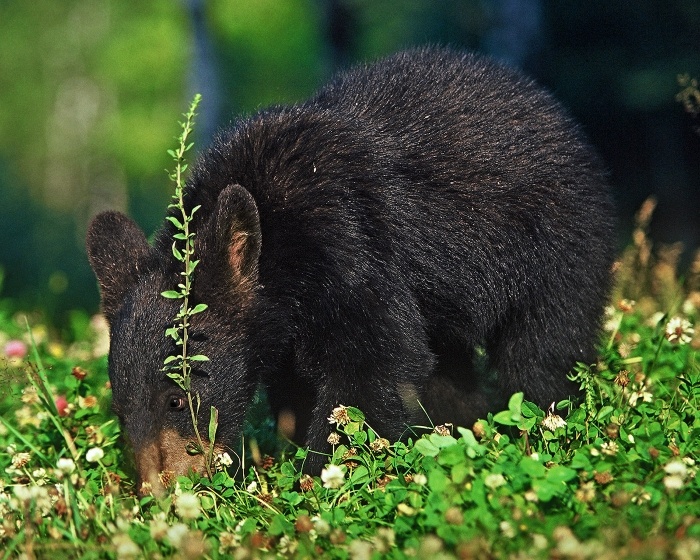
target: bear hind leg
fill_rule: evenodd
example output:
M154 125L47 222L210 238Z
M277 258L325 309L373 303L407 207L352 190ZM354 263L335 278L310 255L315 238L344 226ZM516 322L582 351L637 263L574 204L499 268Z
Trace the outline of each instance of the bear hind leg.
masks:
M577 386L566 377L578 362L593 363L596 357L595 346L598 334L598 316L590 314L591 308L584 312L578 310L586 308L561 305L550 305L534 307L526 311L512 314L507 322L494 332L487 342L490 368L497 373L499 389L505 399L515 392L524 391L526 399L534 402L546 410L552 403L577 394Z

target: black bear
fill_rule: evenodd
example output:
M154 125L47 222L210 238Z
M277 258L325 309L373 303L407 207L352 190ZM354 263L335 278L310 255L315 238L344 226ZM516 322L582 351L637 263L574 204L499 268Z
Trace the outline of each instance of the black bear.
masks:
M487 411L471 363L475 346L484 349L497 394L504 398L518 390L543 407L573 392L566 375L578 361L592 362L613 259L613 211L604 170L577 127L552 97L519 73L481 56L434 48L408 51L340 74L306 103L265 109L224 131L194 166L186 188L186 207L201 206L192 223L199 260L192 297L210 308L193 318L192 352L209 356L191 382L202 401L200 426L207 426L210 404L220 410L218 443L234 447L249 403L260 381L266 386L274 413L290 411L297 439L315 450L328 450L329 414L338 404L359 406L382 437L398 438L413 421L427 422L416 400L424 400L432 420L466 422ZM87 235L88 256L100 284L103 311L111 328L109 368L115 410L136 453L140 479L158 485L158 472L201 468L201 460L184 450L193 433L183 393L162 371L163 359L174 351L166 335L179 305L158 295L177 286L182 265L171 256L173 226L167 221L151 247L140 229L122 213L106 212L93 219ZM323 456L310 454L310 471L319 472Z

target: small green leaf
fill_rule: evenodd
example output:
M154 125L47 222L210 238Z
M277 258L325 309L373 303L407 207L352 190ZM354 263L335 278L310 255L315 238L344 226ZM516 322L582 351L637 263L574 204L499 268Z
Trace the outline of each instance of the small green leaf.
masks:
M298 492L294 491L293 492L285 491L280 494L280 498L285 501L291 506L295 506L299 504L303 501L303 498Z
M185 259L184 258L181 252L177 249L176 244L174 241L172 247L172 252L175 258L179 261L183 261Z
M199 303L201 304L197 304L190 312L190 315L192 315L200 313L204 311L208 308L208 304Z
M169 290L167 291L161 292L161 296L162 296L169 299L177 299L182 297L182 293L173 290Z
M571 468L565 467L561 465L556 465L549 469L546 474L546 478L549 482L562 484L571 480L577 476L577 472Z
M203 453L203 451L199 445L195 441L191 441L185 446L186 452L190 455L199 455Z
M172 216L168 216L167 218L166 216L166 220L170 221L176 228L182 230L184 226L183 225L178 219Z
M166 328L165 335L174 339L177 340L180 338L179 333L179 329L175 327L171 327L167 329Z
M367 439L367 433L363 431L356 431L352 436L352 441L355 445L359 446L363 446L366 443Z
M543 417L544 415L543 411L535 404L525 400L522 404L522 413L526 418L539 417Z
M601 407L596 416L597 420L601 421L609 415L614 411L614 407L607 405L609 406L605 406Z
M199 262L197 259L196 261L192 261L189 263L189 267L187 272L189 276L190 275L193 273L196 267L199 263Z
M349 479L352 484L367 484L369 480L369 472L366 466L360 465L352 470Z
M199 354L201 355L196 355L188 357L189 360L194 361L201 361L199 362L209 361L209 358L205 355L203 355Z
M519 465L523 472L532 478L541 478L545 476L546 472L546 468L538 461L528 456L524 456L520 461Z
M444 448L448 447L457 443L457 440L453 436L449 435L441 435L434 433L428 436L429 440L438 448Z
M210 418L208 432L209 439L212 445L214 444L217 429L218 425L218 420L219 416L218 411L214 406L211 406L210 411Z
M166 375L176 383L182 390L186 390L186 388L182 375L178 373L167 373Z
M365 421L365 416L363 412L359 409L355 407L349 406L347 410L348 417L353 421L361 423Z
M495 414L493 418L495 422L503 425L512 426L518 423L512 419L512 413L509 411L502 411Z
M359 422L350 422L343 426L343 430L345 434L349 436L354 434L361 430L362 426L363 425Z
M464 446L458 445L452 445L441 450L438 456L438 463L442 465L453 466L464 462L465 458L465 450Z
M425 456L432 457L437 456L439 452L439 448L426 438L422 438L416 442L414 447L417 451Z
M269 526L268 530L269 534L273 536L277 536L285 534L294 534L294 525L289 521L285 518L283 514L276 514Z
M521 392L513 394L509 400L508 409L515 414L520 414L524 398L524 394Z

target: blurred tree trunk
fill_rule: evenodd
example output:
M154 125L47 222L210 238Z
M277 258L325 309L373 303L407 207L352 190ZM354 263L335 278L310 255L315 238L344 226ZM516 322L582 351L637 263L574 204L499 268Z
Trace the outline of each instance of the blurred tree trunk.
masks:
M193 49L188 88L189 99L193 97L195 93L202 93L202 102L198 111L197 124L195 128L196 148L198 152L208 144L220 125L222 103L221 94L221 81L213 43L210 36L205 16L205 10L206 0L184 0L192 25Z
M338 69L347 67L352 63L356 49L357 25L357 19L353 8L347 0L318 0L321 12L322 32L326 44L328 73L332 73Z

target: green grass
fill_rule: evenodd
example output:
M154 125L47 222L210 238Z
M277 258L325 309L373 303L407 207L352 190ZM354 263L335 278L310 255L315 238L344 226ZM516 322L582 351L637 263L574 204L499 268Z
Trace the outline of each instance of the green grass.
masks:
M570 559L671 558L681 560L700 558L700 483L696 475L700 456L700 336L690 325L697 324L700 274L691 270L682 284L662 256L647 256L643 228L623 257L597 365L581 366L575 374L586 395L580 403L560 403L556 410L544 412L515 394L506 409L470 427L438 427L433 433L399 443L383 440L354 408L334 411L339 439L330 467L317 479L299 472L304 449L273 458L256 452L257 464L248 461L208 478L178 478L163 499L136 497L127 452L109 410L110 394L106 372L104 321L74 315L71 344L50 338L42 324L33 324L28 332L24 318L0 313L1 398L0 447L0 558L308 558L553 558ZM257 431L247 430L258 441L253 450L275 442L261 404L251 413ZM637 303L622 299L634 289Z

